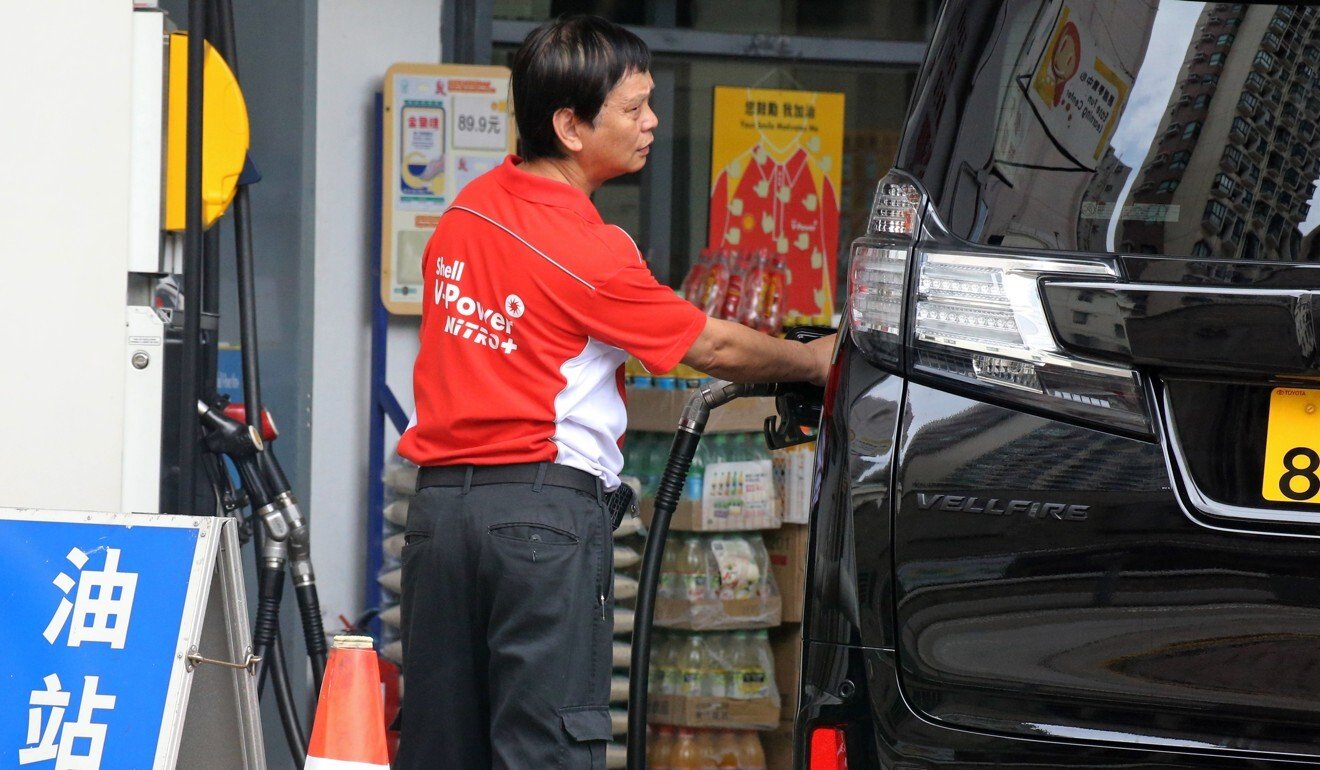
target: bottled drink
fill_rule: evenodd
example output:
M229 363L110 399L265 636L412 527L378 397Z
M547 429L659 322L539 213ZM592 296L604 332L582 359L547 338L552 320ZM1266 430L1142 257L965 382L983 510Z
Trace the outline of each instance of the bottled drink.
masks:
M760 330L764 325L764 295L770 268L769 252L765 249L759 249L747 259L747 272L743 280L742 292L736 314L736 320L746 326Z
M709 269L712 258L712 251L708 248L702 248L699 253L696 261L691 267L681 287L681 294L690 302L699 306L700 290L705 276Z
M650 433L638 431L627 434L625 441L625 467L628 473L637 478L644 491L648 481L649 467Z
M689 634L684 642L679 661L680 679L678 695L685 697L697 697L701 695L701 686L703 670L706 664L701 636L697 634Z
M738 770L744 766L741 760L742 749L738 734L731 730L722 730L717 733L716 740L716 767L720 770Z
M701 281L696 304L708 315L717 317L724 303L730 280L730 266L728 260L728 254L723 252L717 252L712 255L709 267L705 272Z
M691 603L703 602L709 598L708 560L705 545L700 536L691 536L685 540L680 564L680 568L684 583L686 599Z
M722 698L729 697L729 672L728 651L726 641L727 635L720 633L706 634L706 642L709 653L709 665L705 673L705 678L703 684L703 694L710 697Z
M713 436L710 440L711 454L708 461L710 463L724 463L729 462L728 443L728 434L718 433Z
M766 759L759 736L755 731L740 731L737 735L739 749L738 753L739 767L743 770L766 770Z
M648 482L645 488L649 496L655 495L667 465L670 446L664 434L651 434L652 438L650 445L648 468L650 473Z
M647 765L649 770L672 770L672 755L674 740L674 728L666 725L660 725L654 727L648 726Z
M659 694L668 695L676 695L678 691L678 683L680 678L678 666L678 639L672 634L665 634L661 639L657 656L652 665L652 674L660 681L656 690Z
M738 309L742 299L746 280L750 271L751 255L744 252L730 252L730 272L724 299L721 305L718 317L727 320L736 321L738 316Z
M717 770L717 752L718 748L715 730L700 730L697 736L698 749L702 762L702 770Z
M735 632L734 666L736 687L734 697L743 700L753 700L769 697L768 677L765 665L756 648L754 639L747 632Z
M679 599L685 597L685 589L682 584L679 566L679 557L682 550L680 537L671 537L666 543L662 556L660 574L657 589L657 598L670 599Z
M702 770L700 751L697 742L695 732L687 728L678 728L677 737L671 754L670 767L674 770Z
M693 501L700 501L702 497L706 459L708 451L703 443L698 446L691 463L685 485L684 496Z
M767 548L765 544L764 539L760 533L752 533L748 537L752 550L754 559L758 569L758 579L752 587L753 595L764 601L772 595L770 576L770 561Z
M762 697L771 698L776 697L776 683L774 677L774 661L768 638L768 630L760 629L750 633L752 641L752 647L763 675L764 688Z
M788 278L785 254L776 254L771 258L770 267L766 275L763 296L763 321L760 330L769 334L777 334L783 325Z

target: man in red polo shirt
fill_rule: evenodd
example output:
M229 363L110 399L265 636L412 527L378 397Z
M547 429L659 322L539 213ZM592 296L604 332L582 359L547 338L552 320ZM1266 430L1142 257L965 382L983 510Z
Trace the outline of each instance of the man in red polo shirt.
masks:
M421 466L417 494L409 511L403 557L403 634L406 681L401 742L395 768L604 768L604 743L612 737L608 710L612 630L612 531L604 497L619 485L625 417L622 364L630 353L655 373L682 363L732 381L808 381L824 384L834 338L801 345L708 317L655 280L628 234L602 221L588 196L609 179L643 168L658 120L650 108L649 51L636 35L597 17L574 17L544 25L530 33L515 58L511 86L522 154L470 183L443 216L424 254L424 311L414 376L415 418L400 441L399 453Z

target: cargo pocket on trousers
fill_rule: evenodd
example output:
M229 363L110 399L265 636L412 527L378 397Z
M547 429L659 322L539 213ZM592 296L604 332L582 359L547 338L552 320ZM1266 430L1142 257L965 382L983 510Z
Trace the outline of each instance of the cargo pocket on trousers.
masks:
M613 738L608 706L574 706L559 709L563 728L569 739L565 761L560 764L564 768L598 770L605 770L606 742Z

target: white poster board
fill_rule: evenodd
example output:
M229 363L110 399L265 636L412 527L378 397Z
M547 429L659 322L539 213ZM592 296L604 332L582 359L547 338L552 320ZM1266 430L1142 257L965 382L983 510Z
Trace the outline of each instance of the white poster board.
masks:
M395 64L387 71L384 82L381 274L382 302L394 314L421 314L422 253L443 211L468 182L500 164L516 147L516 134L509 108L509 71L506 67L461 65Z

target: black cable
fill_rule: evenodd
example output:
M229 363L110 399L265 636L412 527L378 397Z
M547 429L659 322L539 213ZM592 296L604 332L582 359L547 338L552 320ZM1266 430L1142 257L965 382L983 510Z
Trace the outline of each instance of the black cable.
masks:
M277 635L270 647L271 678L282 726L288 746L296 768L302 769L306 760L307 739L298 720L282 642Z

